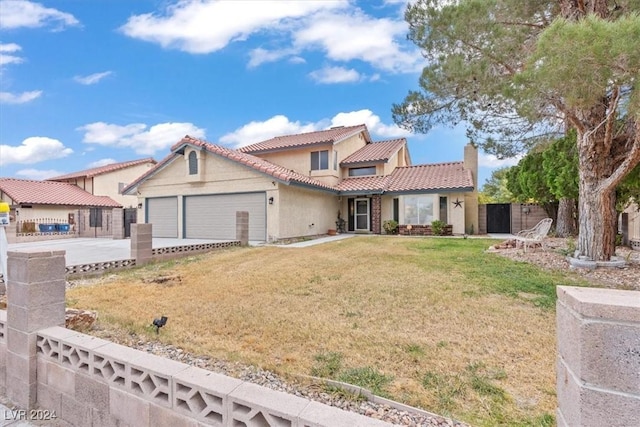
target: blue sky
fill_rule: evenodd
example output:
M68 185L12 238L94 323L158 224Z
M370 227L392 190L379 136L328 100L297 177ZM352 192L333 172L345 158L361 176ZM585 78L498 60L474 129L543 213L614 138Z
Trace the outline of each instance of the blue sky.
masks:
M461 160L466 141L463 128L436 129L425 135L413 135L392 124L391 104L401 102L409 90L415 89L424 60L415 46L406 40L407 25L402 17L407 0L333 1L286 1L68 0L44 1L0 0L0 176L39 179L110 163L152 156L158 160L168 155L169 147L186 134L235 148L279 135L298 133L342 125L366 124L375 141L406 136L414 164ZM514 163L480 153L480 183L484 182L493 168Z

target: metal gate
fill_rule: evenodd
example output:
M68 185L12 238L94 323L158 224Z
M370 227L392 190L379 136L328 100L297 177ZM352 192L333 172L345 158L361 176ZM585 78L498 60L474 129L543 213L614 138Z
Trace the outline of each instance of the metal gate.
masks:
M487 226L487 233L511 233L511 204L486 204Z
M131 231L131 224L137 223L137 210L138 209L134 208L123 209L124 236L126 238L130 237Z

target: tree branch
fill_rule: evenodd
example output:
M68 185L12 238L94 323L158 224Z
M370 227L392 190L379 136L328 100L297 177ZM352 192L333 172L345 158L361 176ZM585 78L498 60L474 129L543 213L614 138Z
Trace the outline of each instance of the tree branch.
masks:
M615 86L608 106L609 110L605 119L605 124L604 147L606 153L610 153L611 148L613 140L613 134L616 116L617 108L619 102L620 94L619 86Z
M602 190L607 190L617 186L622 179L635 167L640 163L640 119L636 119L634 128L633 143L631 149L624 160L609 177L601 182L599 186Z

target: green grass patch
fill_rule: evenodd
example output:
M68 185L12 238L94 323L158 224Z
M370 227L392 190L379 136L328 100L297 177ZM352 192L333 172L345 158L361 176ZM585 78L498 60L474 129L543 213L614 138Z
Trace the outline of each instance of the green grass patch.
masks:
M337 380L366 388L376 395L384 397L389 397L388 393L385 391L385 387L393 380L393 377L385 375L371 367L365 367L348 369L338 375Z
M502 294L526 301L545 309L554 309L556 298L556 286L562 285L573 286L587 285L587 283L560 272L548 272L528 263L518 262L485 251L491 244L495 244L495 240L485 239L426 239L412 245L412 249L423 255L412 260L417 263L423 268L429 271L438 270L448 270L462 276L466 283L477 285L477 289L467 289L463 291L464 295L472 298L487 293L495 293Z

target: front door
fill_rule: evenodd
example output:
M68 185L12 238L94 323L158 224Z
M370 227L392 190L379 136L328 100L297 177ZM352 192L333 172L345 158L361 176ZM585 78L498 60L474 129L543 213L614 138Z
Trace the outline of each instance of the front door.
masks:
M355 199L355 216L354 220L355 224L355 231L370 231L370 226L369 222L370 218L370 206L368 198L361 198L359 199Z

